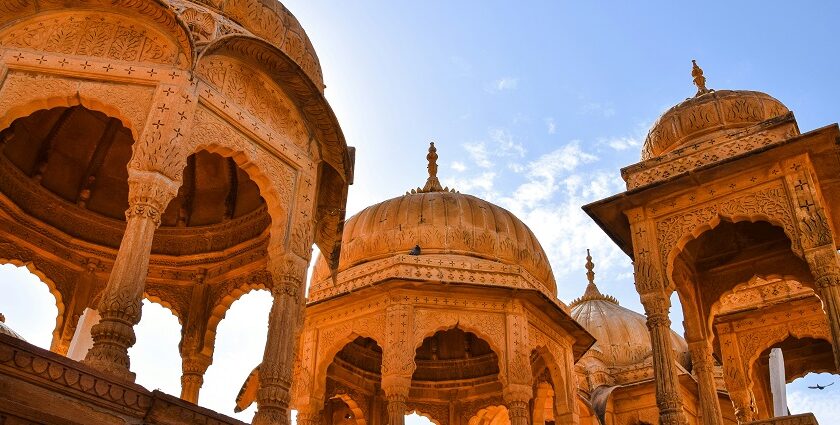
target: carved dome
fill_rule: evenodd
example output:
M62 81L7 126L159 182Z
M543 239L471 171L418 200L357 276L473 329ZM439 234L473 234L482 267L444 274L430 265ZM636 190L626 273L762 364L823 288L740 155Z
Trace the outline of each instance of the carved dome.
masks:
M642 150L641 160L647 160L728 132L750 126L789 113L788 108L776 99L762 92L739 90L710 90L705 88L705 80L699 67L695 63L693 73L698 90L696 95L670 108L654 123L645 140Z
M5 316L0 312L0 334L9 336L18 339L25 341L23 337L12 329L7 325L5 323Z
M429 155L430 176L425 187L368 207L346 221L344 228L341 255L337 272L340 273L363 263L408 253L418 245L423 256L434 254L448 254L487 260L507 265L520 267L534 278L542 288L536 288L556 295L556 285L548 259L538 240L528 227L508 210L478 198L441 187L436 176L436 153L432 143ZM317 261L312 281L312 291L318 291L330 283L328 266L321 256Z
M587 264L589 283L583 296L571 303L571 316L597 339L586 355L592 356L601 361L606 367L626 367L642 363L652 356L652 349L645 316L629 309L620 306L614 297L601 294L594 282L594 273L592 269L591 257L587 256ZM685 340L671 330L671 343L679 362L688 369L688 348Z
M226 35L247 33L263 39L277 47L298 64L322 92L324 86L322 72L318 57L310 40L299 22L282 3L275 0L169 0L170 4L177 10L180 16L189 27L198 45Z

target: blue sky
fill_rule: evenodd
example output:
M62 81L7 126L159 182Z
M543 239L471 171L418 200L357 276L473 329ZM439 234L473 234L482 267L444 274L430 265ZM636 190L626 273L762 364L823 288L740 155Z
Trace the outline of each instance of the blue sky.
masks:
M694 94L690 73L691 58L703 66L709 88L759 90L773 95L795 112L802 132L837 122L840 93L836 24L839 8L834 2L809 2L807 8L791 2L548 2L446 1L417 2L289 0L284 3L302 23L320 56L329 98L349 143L357 148L355 185L351 187L348 208L350 215L370 204L398 195L425 182L425 152L430 140L437 142L442 183L487 199L513 211L535 231L553 264L560 298L567 302L582 293L585 283L583 264L586 248L592 248L600 289L617 297L623 305L640 311L628 260L579 209L581 205L623 190L618 168L637 162L646 131L664 109ZM241 381L261 357L270 296L256 291L236 303L220 326L216 359L208 374L200 404L228 413ZM165 309L146 306L132 358L141 384L178 394L177 322ZM48 338L55 320L48 316L49 294L6 272L0 286L15 296L0 300L0 312L29 339ZM815 410L824 423L840 415L838 385L818 393L804 388L804 382L826 382L837 377L821 376L790 384L791 411ZM680 329L680 314L674 313L674 328ZM18 305L35 305L18 313Z

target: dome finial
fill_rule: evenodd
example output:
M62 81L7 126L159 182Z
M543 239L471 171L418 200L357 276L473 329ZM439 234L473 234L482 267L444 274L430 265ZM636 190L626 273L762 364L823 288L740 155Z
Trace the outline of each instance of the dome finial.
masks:
M4 323L5 321L5 317L1 312L0 314L0 323Z
M602 296L594 281L595 272L594 274L594 264L589 249L587 249L586 263L585 267L587 270L586 274L588 281L587 287L584 294L584 297L598 297Z
M594 280L595 273L594 272L594 265L589 249L587 249L586 263L585 266L588 283L584 293L580 298L573 300L569 307L574 307L583 302L593 300L602 300L612 302L618 305L618 301L612 296L602 294L597 287Z
M695 97L710 92L710 90L706 88L706 79L703 70L697 65L696 60L692 59L692 70L691 74L693 78L693 81L698 90Z
M438 157L437 150L434 145L434 142L430 142L430 144L426 158L428 162L427 168L429 176L424 187L415 189L408 192L406 194L418 193L441 192L454 192L456 190L442 187L437 177L438 167L437 161Z

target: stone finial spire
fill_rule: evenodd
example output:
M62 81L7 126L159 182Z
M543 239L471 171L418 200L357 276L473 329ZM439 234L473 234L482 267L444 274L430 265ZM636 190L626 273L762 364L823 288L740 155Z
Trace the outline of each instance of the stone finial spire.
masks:
M618 305L618 301L612 296L602 294L597 287L594 280L595 275L594 268L594 264L589 249L587 249L586 263L585 266L588 283L583 296L573 301L570 305L571 308L586 301L595 300L602 300L612 302Z
M428 162L427 166L429 177L428 177L424 187L411 190L405 194L438 192L451 192L455 193L455 189L451 189L442 186L437 176L438 168L437 160L438 158L437 150L434 145L434 142L430 142L430 144L426 158Z
M585 267L587 270L586 274L588 282L584 295L584 297L591 296L602 296L594 281L595 272L594 274L594 264L589 249L587 249L586 263Z
M434 145L434 142L430 142L430 146L426 158L428 162L428 166L427 167L429 176L425 185L423 188L423 192L429 192L442 191L443 189L437 177L437 173L438 169L437 160L438 159L437 150Z
M691 74L693 78L693 81L698 90L695 96L696 97L706 93L712 91L706 88L706 79L703 70L697 65L696 60L692 60L692 70Z

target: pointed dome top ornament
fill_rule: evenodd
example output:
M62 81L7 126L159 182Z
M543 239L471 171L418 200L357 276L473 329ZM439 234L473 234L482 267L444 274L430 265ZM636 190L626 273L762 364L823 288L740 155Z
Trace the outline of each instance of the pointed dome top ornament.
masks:
M586 264L585 266L587 270L586 274L588 283L583 296L573 301L570 305L571 308L586 301L597 300L601 300L619 304L618 300L611 296L602 294L597 287L594 280L595 273L594 272L594 264L589 249L587 249Z
M454 189L450 189L447 187L442 187L440 182L437 176L438 168L437 160L438 158L437 150L434 145L434 142L430 142L430 144L426 158L428 162L427 168L429 176L424 187L413 189L405 194L405 195L419 193L444 192L458 193Z
M713 91L706 88L706 79L703 70L697 65L696 60L692 60L692 69L691 76L692 74L694 84L698 90L694 97L700 96L709 92Z

